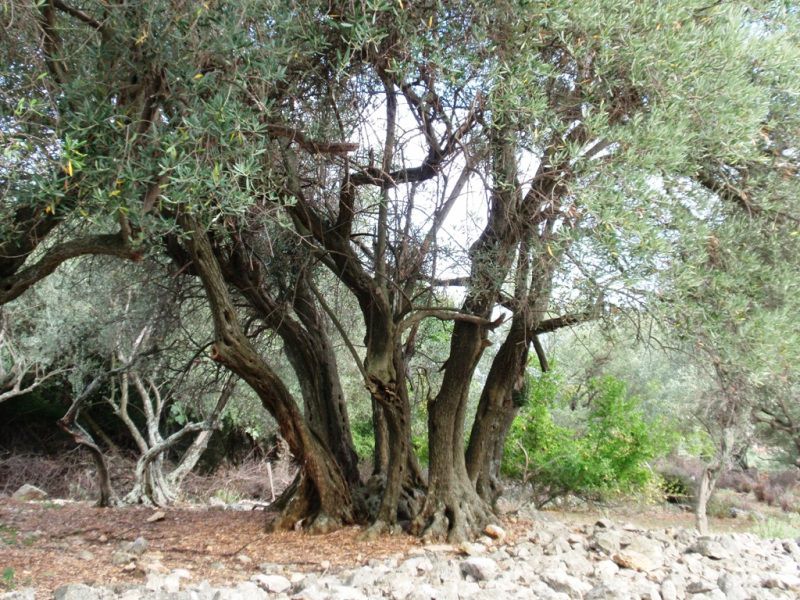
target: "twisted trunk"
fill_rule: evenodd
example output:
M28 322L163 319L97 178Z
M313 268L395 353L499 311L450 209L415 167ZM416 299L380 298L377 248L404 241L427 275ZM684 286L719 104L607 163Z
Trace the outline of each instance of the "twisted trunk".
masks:
M281 337L286 355L300 384L305 416L309 427L334 456L348 485L357 487L361 483L358 468L358 458L354 448L345 398L340 381L335 353L323 319L311 295L305 272L301 273L293 293L293 307L299 321L290 315L283 304L279 302L266 290L259 264L245 258L242 243L236 243L230 258L221 263L224 278L240 291L263 322Z
M307 424L302 413L282 381L256 351L242 329L224 282L223 276L205 231L189 217L181 216L180 222L185 231L190 234L189 246L195 268L203 283L214 320L215 336L212 357L246 381L259 397L263 405L278 423L281 435L286 441L292 453L301 465L304 479L302 495L292 502L273 525L278 528L292 528L299 522L315 531L326 531L346 523L352 523L355 518L350 490L336 460L324 442Z
M464 453L464 427L469 388L480 356L489 344L487 326L460 319L455 323L441 387L435 399L429 403L429 485L425 505L415 521L413 529L428 538L446 538L452 542L476 536L493 517L491 507L477 493L467 469ZM519 218L520 198L513 136L506 130L496 130L492 139L494 185L487 224L480 237L470 249L471 266L470 283L461 312L489 320L501 287L513 261L518 235L513 223Z

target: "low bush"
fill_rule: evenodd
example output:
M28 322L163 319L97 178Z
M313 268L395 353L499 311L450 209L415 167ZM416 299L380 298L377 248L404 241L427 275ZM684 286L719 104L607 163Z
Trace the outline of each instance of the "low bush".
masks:
M766 474L761 473L752 490L757 500L773 506L779 506L786 512L800 512L800 469L793 468Z
M749 469L745 470L739 469L731 469L721 473L716 486L722 489L730 489L740 493L748 493L754 490L758 483L758 473L756 469Z
M531 485L535 502L539 508L562 496L570 494L590 499L599 499L622 493L633 493L643 490L651 482L653 475L648 463L664 450L664 440L659 434L660 426L645 419L638 398L627 396L625 383L613 377L594 378L590 383L593 399L582 430L578 431L555 423L551 409L557 398L558 382L556 375L547 374L530 384L529 401L513 424L506 443L503 471L506 475L518 478Z
M796 516L793 518L786 519L778 518L769 518L756 524L753 529L753 532L760 537L767 539L795 539L800 538L800 519Z

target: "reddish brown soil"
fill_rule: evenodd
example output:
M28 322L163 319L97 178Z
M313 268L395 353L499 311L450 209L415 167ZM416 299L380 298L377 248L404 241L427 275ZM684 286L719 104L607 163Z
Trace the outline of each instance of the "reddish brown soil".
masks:
M143 583L144 577L143 566L159 561L165 569L184 568L190 570L195 581L205 579L218 584L245 580L258 571L261 563L278 563L290 569L306 571L360 565L371 559L407 553L421 544L409 535L384 536L372 541L361 541L359 529L352 527L324 535L310 535L300 532L264 533L267 514L263 511L237 512L188 507L165 509L165 519L150 523L146 520L155 511L141 507L101 509L84 502L74 502L60 506L51 502L23 503L0 498L0 575L13 573L13 581L0 580L0 592L11 583L16 587L33 587L43 594L51 594L54 589L66 583L75 582L110 586L119 583ZM122 566L112 564L112 556L122 541L131 541L140 536L150 542L147 551L135 565Z

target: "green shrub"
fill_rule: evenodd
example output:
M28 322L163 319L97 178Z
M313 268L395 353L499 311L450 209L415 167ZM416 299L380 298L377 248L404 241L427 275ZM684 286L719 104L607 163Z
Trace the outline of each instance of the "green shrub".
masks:
M795 539L800 537L800 518L795 516L788 518L769 518L756 524L753 528L753 532L760 537L766 539Z
M643 490L650 482L653 475L648 463L665 449L666 443L656 423L645 420L638 398L627 397L625 383L613 377L594 378L589 384L593 399L581 432L555 423L551 409L557 398L558 377L548 374L530 383L529 401L513 424L506 443L503 471L506 475L519 478L533 486L535 504L542 506L561 496L572 494L588 498L600 498L622 493L632 493Z
M372 459L374 451L374 438L373 425L371 419L353 420L351 430L354 448L360 460Z
M412 435L412 448L420 464L426 468L429 464L429 453L428 438L426 433Z

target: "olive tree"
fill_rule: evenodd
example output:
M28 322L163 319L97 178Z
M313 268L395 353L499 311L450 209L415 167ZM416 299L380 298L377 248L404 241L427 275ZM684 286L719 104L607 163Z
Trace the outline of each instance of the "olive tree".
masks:
M491 507L497 455L520 393L530 345L545 331L592 316L609 300L628 309L625 299L654 284L674 244L674 236L709 219L659 186L717 176L755 156L774 90L789 88L786 65L773 57L794 27L794 13L771 4L759 14L745 2L666 1L654 7L637 2L599 1L425 3L366 0L354 3L254 0L187 5L164 0L133 5L50 0L9 3L2 46L3 134L12 140L3 171L5 230L0 252L0 302L16 297L68 259L82 253L103 253L134 260L153 253L170 257L181 275L201 280L215 330L211 357L247 382L274 418L303 472L287 498L279 526L307 525L320 531L353 521L371 521L373 533L393 529L406 518L418 534L455 540L473 535L494 518ZM375 498L364 500L328 326L338 321L317 284L322 269L342 284L358 305L365 336L361 346L339 327L373 402L380 436ZM453 322L449 355L427 405L430 464L426 478L411 451L408 376L420 325L428 318ZM250 335L253 321L279 335L302 390L298 399ZM467 406L478 363L498 331L507 332L486 382L465 456ZM442 286L459 286L461 306L454 308ZM460 227L472 207L473 225Z

